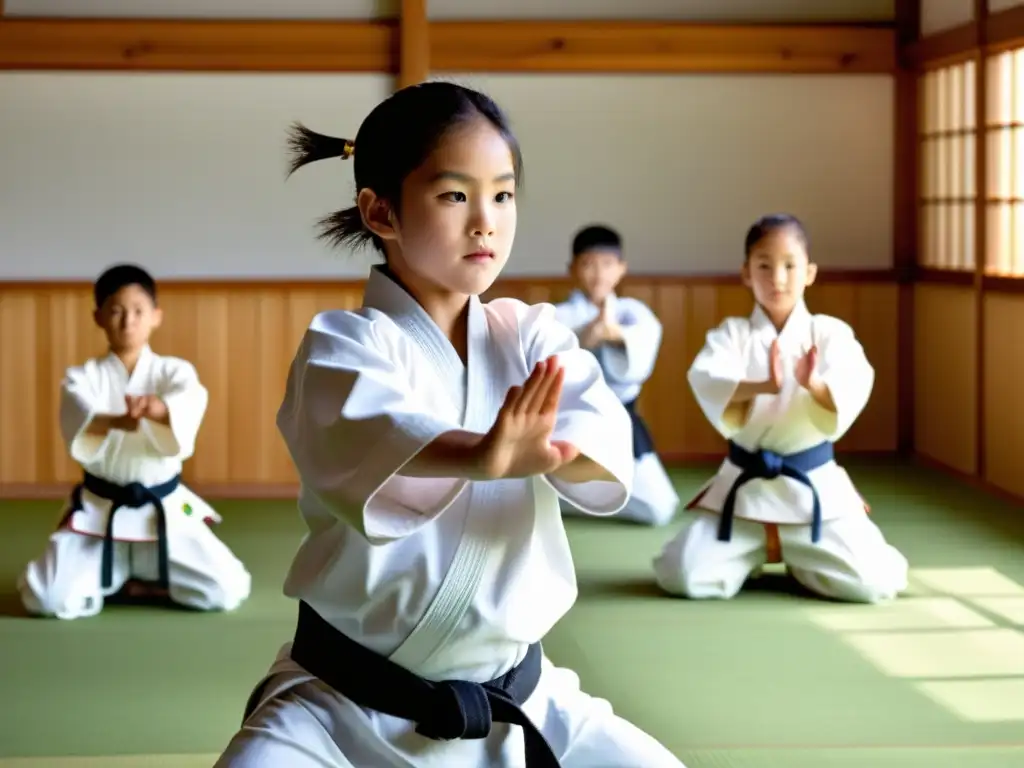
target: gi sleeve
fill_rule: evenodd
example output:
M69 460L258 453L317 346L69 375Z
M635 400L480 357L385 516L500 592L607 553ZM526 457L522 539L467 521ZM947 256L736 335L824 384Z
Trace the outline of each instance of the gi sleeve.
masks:
M103 436L88 434L87 430L95 417L101 414L96 406L97 396L91 380L88 366L74 366L67 369L61 385L59 415L61 434L71 458L80 464L86 464L100 460L110 444L109 433Z
M140 422L140 427L157 455L183 461L193 456L197 436L208 405L208 391L201 383L196 369L190 362L174 358L164 360L166 367L156 393L164 402L169 412L169 424L165 425L144 419Z
M739 385L745 378L747 370L742 335L742 329L736 319L729 318L707 333L704 345L695 358L688 372L687 379L699 407L713 427L727 440L741 430L747 419L748 405L729 405Z
M644 384L653 372L663 335L662 325L655 314L641 301L622 299L619 302L623 310L623 317L619 320L623 338L621 344L606 344L601 347L600 354L604 363L604 374L612 383L626 386Z
M373 319L359 313L342 311L319 314L305 334L288 375L285 395L277 416L277 424L306 492L312 494L327 510L356 529L373 544L383 544L405 537L445 511L468 484L461 478L412 478L397 475L401 468L437 437L462 428L431 413L414 391L394 349L388 349Z
M634 467L632 448L632 423L624 407L607 384L595 356L580 347L576 335L556 318L554 308L550 303L531 306L517 302L521 338L529 370L546 358L556 356L565 373L558 415L552 439L571 443L585 456L601 466L616 479L571 483L549 475L544 478L558 494L585 512L596 515L612 515L624 507L632 491Z
M818 375L827 387L836 408L835 412L823 407L808 394L811 401L810 414L815 426L832 442L838 441L851 427L867 405L873 388L875 375L873 367L868 360L863 347L848 324L836 318L826 318L818 316L814 321L818 329Z

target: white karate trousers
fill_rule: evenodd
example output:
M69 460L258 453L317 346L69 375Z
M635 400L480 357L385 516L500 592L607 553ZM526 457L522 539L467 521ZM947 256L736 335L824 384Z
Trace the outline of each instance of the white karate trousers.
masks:
M155 580L160 577L157 542L115 542L111 586L104 591L101 572L103 539L62 528L51 533L45 552L26 567L18 580L18 589L26 610L32 614L63 619L73 619L94 616L102 611L105 597L117 593L129 579ZM204 611L233 610L249 597L252 578L245 567L206 524L197 521L195 525L179 526L169 542L169 591L171 599L184 606Z
M820 542L812 543L809 525L777 525L782 558L793 577L814 593L834 600L862 603L876 603L892 599L908 587L908 562L902 554L886 542L880 530L866 514L852 514L822 523ZM731 540L723 543L717 539L720 514L703 511L686 512L688 519L677 535L666 544L653 563L657 583L668 593L693 599L730 599L738 593L749 576L768 562L766 529L763 523L734 518Z

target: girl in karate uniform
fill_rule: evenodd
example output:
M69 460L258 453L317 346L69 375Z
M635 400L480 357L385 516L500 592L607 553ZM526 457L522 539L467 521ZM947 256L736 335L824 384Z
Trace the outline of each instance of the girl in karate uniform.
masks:
M626 504L632 485L631 425L627 412L602 377L597 361L555 317L551 305L530 306L511 299L480 302L509 259L516 226L516 193L522 170L520 151L503 114L488 97L454 84L433 81L400 90L370 112L353 142L295 128L293 169L323 158L354 158L356 204L323 220L322 236L333 243L372 244L385 258L369 275L362 308L314 316L292 364L277 422L301 479L300 509L309 529L286 579L285 592L299 603L296 631L249 699L243 723L217 764L224 767L428 766L566 768L678 768L679 761L647 734L614 714L608 703L581 692L576 674L547 661L539 642L576 600L574 568L559 510L559 497L594 515L612 515Z
M700 407L715 429L729 441L728 457L688 506L688 520L653 562L657 581L666 592L691 598L731 598L766 562L783 560L790 574L811 591L832 599L870 603L892 599L907 587L908 563L883 537L846 472L833 459L833 444L847 432L869 400L875 372L850 326L837 318L809 313L804 301L804 290L814 282L817 266L809 261L806 231L795 217L777 214L756 222L747 233L742 277L757 302L750 317L728 318L707 334L707 341L690 368L688 380Z

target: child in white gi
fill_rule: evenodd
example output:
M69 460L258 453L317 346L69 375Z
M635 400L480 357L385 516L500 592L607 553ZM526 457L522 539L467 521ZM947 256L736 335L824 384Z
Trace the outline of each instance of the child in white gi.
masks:
M251 580L248 571L209 527L221 519L209 505L181 482L182 463L192 455L208 398L193 366L182 359L157 355L149 346L150 335L162 322L155 281L145 270L133 265L117 265L104 272L94 285L95 322L106 333L109 354L68 369L61 390L60 427L71 457L84 468L83 481L75 487L43 554L29 564L17 581L24 606L32 614L68 619L98 615L106 600L119 593L135 598L167 598L182 606L205 611L234 609L249 596Z
M635 465L633 495L616 517L648 525L662 526L672 519L679 507L679 498L657 454L646 424L637 412L636 403L642 387L653 372L662 338L662 324L648 306L635 298L617 296L615 292L627 269L619 234L606 226L592 225L581 230L574 236L570 272L577 287L565 302L556 305L556 317L576 332L581 346L596 356L606 381L627 409L633 426L632 444ZM570 503L563 502L563 511L571 513L576 510Z
M807 234L795 216L781 215L762 218L748 231L742 277L757 303L750 317L728 318L711 331L689 372L689 383L706 417L729 442L729 456L689 505L686 524L653 562L657 581L667 592L691 598L732 598L748 578L768 561L784 561L790 574L811 591L832 599L871 603L892 599L907 587L908 565L904 557L886 542L847 473L833 460L833 446L848 430L869 400L875 374L850 326L837 318L808 312L803 291L815 281L816 265L809 261Z
M296 128L294 168L319 159L354 156L356 205L326 218L322 233L331 242L375 245L386 264L372 268L360 310L322 312L312 320L291 367L277 422L302 480L299 507L309 529L288 576L284 591L300 603L296 633L250 698L243 726L231 741L217 766L502 768L607 767L679 768L679 761L647 734L614 714L608 703L580 691L577 675L546 660L539 642L572 605L577 593L573 564L559 509L559 496L595 515L612 515L625 505L632 483L629 417L596 365L548 305L531 306L509 299L480 302L509 258L516 226L515 192L522 172L519 148L500 109L485 95L447 82L430 82L399 90L369 113L353 142Z

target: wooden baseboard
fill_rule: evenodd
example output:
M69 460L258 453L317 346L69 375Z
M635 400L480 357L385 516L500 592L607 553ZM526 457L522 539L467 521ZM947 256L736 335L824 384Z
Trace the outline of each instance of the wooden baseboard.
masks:
M725 454L725 448L720 452L658 452L663 464L667 467L681 468L691 464L716 463L722 460ZM836 455L840 458L852 458L858 460L894 460L899 457L895 451L885 450L846 450L836 447Z
M259 484L237 483L190 483L189 487L204 498L242 500L287 500L297 498L299 489L296 483L275 483ZM59 501L67 497L71 487L66 484L0 483L0 500L42 500ZM720 452L666 452L661 454L662 461L668 467L684 467L694 464L718 463L725 455ZM837 450L837 455L859 459L890 460L897 456L893 451L847 451Z

